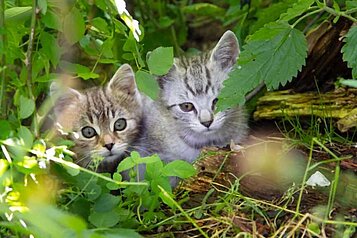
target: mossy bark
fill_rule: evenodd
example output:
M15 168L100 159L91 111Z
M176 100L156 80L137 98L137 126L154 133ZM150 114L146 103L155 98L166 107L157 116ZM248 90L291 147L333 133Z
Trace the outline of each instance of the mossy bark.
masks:
M334 91L322 94L315 92L292 94L291 90L271 92L266 93L265 95L258 100L257 109L253 115L255 120L266 119L272 119L282 117L310 116L312 115L325 118L333 118L338 119L337 125L340 131L344 132L353 127L357 126L357 89L347 89L341 88Z

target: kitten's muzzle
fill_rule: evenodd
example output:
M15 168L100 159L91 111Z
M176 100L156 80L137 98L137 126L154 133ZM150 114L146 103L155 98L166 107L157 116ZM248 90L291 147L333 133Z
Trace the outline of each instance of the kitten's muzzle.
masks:
M209 128L213 121L213 117L212 113L207 110L201 110L199 114L199 120L202 125L208 128Z

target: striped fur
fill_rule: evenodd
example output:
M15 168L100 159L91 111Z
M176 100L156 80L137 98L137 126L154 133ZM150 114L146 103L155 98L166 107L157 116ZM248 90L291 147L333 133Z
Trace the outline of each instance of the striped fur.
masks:
M129 144L136 138L139 132L142 115L141 99L136 87L133 71L129 65L122 65L107 85L103 87L95 87L81 91L72 89L68 89L60 95L55 104L54 109L57 124L61 129L70 133L70 139L74 141L75 145L72 150L76 153L76 163L84 167L88 167L91 163L93 158L99 156L104 158L98 170L108 172L112 172L115 168L119 159L123 157L128 148ZM123 131L114 131L114 123L120 118L124 118L128 124ZM89 126L95 129L97 135L91 138L87 138L83 135L82 130L85 126ZM111 149L104 146L108 144L114 144Z
M216 113L214 102L223 86L223 81L227 78L237 59L239 54L239 47L237 39L231 31L227 31L221 38L214 49L210 52L189 58L183 58L175 59L174 65L167 75L162 76L158 79L161 90L160 98L162 103L169 111L176 124L179 129L178 133L185 142L192 147L199 149L205 146L223 146L229 143L232 138L235 142L239 142L245 137L247 130L247 123L244 111L241 107L237 107L221 112ZM179 106L183 103L192 103L194 106L194 110L185 113ZM209 127L205 126L209 124Z

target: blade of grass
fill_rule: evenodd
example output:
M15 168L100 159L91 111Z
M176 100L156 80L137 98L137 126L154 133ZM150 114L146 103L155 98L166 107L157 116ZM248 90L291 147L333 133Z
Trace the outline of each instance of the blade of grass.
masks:
M210 238L209 237L198 225L184 210L170 195L169 193L160 186L158 186L158 187L166 198L179 209L182 214L192 223L192 225L196 227L199 232L206 238Z

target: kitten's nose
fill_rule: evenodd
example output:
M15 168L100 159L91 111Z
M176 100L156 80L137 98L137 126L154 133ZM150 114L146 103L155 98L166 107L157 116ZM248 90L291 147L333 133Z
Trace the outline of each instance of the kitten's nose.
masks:
M201 124L208 128L209 128L213 121L214 120L209 120L211 121L201 122L200 121Z
M113 148L114 144L115 143L107 143L109 144L105 144L104 147L106 147L110 152L112 148Z

